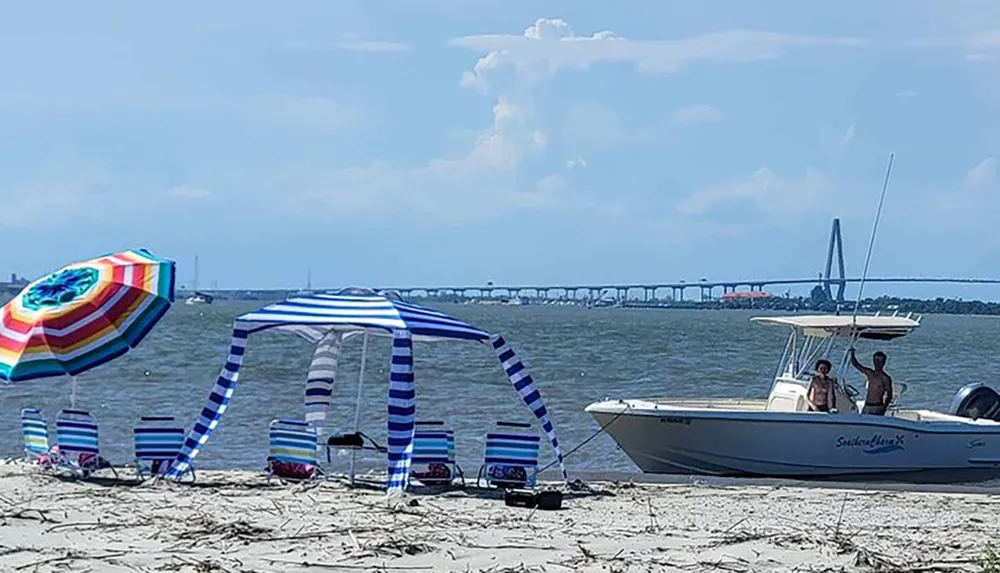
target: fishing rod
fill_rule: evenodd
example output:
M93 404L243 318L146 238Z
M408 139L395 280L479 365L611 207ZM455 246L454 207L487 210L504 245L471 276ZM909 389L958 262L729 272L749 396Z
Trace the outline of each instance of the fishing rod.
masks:
M859 289L852 317L852 347L857 335L857 318L862 298L863 291L868 273L870 261L873 251L876 235L880 220L885 197L890 178L894 157L894 153L890 153L888 164L875 217L870 237L869 245L859 286Z

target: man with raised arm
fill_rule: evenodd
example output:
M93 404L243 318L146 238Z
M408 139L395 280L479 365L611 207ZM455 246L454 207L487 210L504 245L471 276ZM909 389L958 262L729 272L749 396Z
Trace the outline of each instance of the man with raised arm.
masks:
M873 368L869 368L860 363L856 357L853 346L849 351L851 363L857 370L864 374L867 380L867 390L865 402L862 412L863 414L884 415L893 398L893 391L892 378L884 369L887 359L886 353L878 351L873 354Z

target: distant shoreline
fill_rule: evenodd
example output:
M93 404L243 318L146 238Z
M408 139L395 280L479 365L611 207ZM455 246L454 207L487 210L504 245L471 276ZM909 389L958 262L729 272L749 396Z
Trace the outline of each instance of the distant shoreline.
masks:
M484 298L466 298L451 296L433 296L429 297L411 297L406 300L421 304L449 304L483 306L566 306L596 308L617 308L661 310L743 310L832 314L837 312L849 314L853 312L855 301L816 301L803 297L783 297L698 301L680 301L658 300L650 302L639 300L629 300L623 304L613 300L590 301L581 299L549 299L506 297ZM862 299L861 311L865 313L900 314L975 316L1000 316L1000 302L940 298L930 299L884 297ZM256 301L264 303L275 302L301 294L294 291L205 291L214 296L216 301ZM177 292L176 298L179 302L191 293Z
M496 300L481 301L471 300L458 300L447 297L422 297L413 300L430 304L440 303L492 306L570 306L594 308L615 308L661 310L743 310L834 314L851 314L854 309L854 301L813 303L807 299L778 297L760 300L743 300L683 302L658 301L651 303L640 301L629 301L623 304L595 304L585 301L528 299L512 304ZM954 299L908 299L888 297L862 300L860 311L866 313L925 315L929 314L967 316L1000 316L1000 302L966 301Z

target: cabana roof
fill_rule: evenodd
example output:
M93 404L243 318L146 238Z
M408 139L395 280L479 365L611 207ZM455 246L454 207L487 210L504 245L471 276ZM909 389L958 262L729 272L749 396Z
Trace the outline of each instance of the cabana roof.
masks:
M408 329L415 340L439 340L444 339L487 340L490 334L463 321L436 310L402 301L395 293L355 288L338 291L296 296L288 299L239 316L236 320L246 324L250 332L274 328L292 331L314 342L332 330L348 332L363 330L391 337L393 330Z

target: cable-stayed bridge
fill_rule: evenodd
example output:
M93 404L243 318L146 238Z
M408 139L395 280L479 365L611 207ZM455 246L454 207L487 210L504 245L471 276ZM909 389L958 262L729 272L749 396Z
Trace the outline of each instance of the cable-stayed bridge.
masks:
M490 283L480 286L437 286L392 288L405 297L436 296L455 296L467 298L528 298L586 300L597 300L609 297L622 301L630 298L650 302L661 300L683 301L690 290L702 301L710 300L718 293L723 294L743 291L763 292L766 287L814 284L821 287L826 300L844 301L846 285L861 282L861 277L846 277L840 223L839 219L833 219L824 273L812 278L713 280L663 282L631 284L555 285L503 285ZM938 283L979 285L1000 284L1000 278L932 277L868 277L866 283Z

